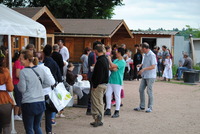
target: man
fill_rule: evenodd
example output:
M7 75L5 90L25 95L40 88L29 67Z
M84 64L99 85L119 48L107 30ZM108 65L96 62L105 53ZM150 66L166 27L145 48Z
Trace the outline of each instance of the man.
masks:
M138 67L142 67L138 74L142 76L142 80L140 84L139 90L140 96L140 106L136 108L133 109L136 111L140 111L145 110L145 95L144 91L147 86L148 102L148 109L146 111L147 113L152 112L153 104L153 85L155 81L156 77L156 68L157 62L155 54L149 49L149 44L147 43L143 43L142 46L142 51L145 53L144 58L142 64L138 65Z
M95 64L97 59L96 60L96 55L94 50L92 50L89 55L88 58L88 79L90 82L90 91L92 89L92 85L91 80ZM91 106L90 95L89 93L88 101L88 105L86 113L86 115L91 115ZM98 41L95 41L93 44L93 49L98 45L102 45L102 43Z
M177 80L180 80L182 75L183 70L184 71L187 71L191 69L192 69L192 60L188 55L187 53L182 54L185 56L183 56L185 60L184 59L184 63L183 66L178 68L177 70L178 76Z
M44 48L43 51L44 55L44 59L43 62L45 66L49 68L55 80L55 82L62 82L62 76L60 72L60 70L58 64L54 61L52 57L50 57L51 55L52 50L52 46L47 44ZM51 132L52 127L51 124L55 124L56 123L54 119L56 118L54 116L52 120L52 114L54 115L52 111L51 113L48 109L48 111L46 111L46 116L45 114L46 118L45 116L46 120L46 122L48 126L47 125L47 130L51 130L47 132Z
M64 78L65 78L67 70L68 61L69 57L69 53L68 48L64 46L64 41L63 40L59 40L58 43L58 44L60 48L60 53L62 56L65 66L63 68L63 74Z
M137 44L134 45L135 49L135 53L137 53L138 48L139 50L139 45Z
M48 67L50 69L53 76L56 82L61 82L63 81L62 78L58 64L54 61L52 57L50 57L51 55L52 50L52 46L47 44L44 48L43 51L44 55L44 59L43 61L44 65Z
M64 63L62 55L59 53L59 47L56 43L53 47L53 54L52 52L51 56L58 65L60 69L61 75L63 75L63 71Z
M116 55L117 59L112 62L111 57L107 58L109 59L109 64L112 71L110 77L108 87L106 93L106 110L104 114L105 115L111 115L111 105L112 93L114 92L116 104L116 108L114 114L113 113L112 118L116 118L119 117L119 113L121 101L121 91L123 83L123 79L125 67L126 63L123 57L125 50L122 48L118 48Z
M97 61L95 65L94 70L92 76L91 83L92 81L91 97L91 101L92 115L95 121L96 122L94 122L90 124L94 127L102 126L103 124L103 117L104 107L103 98L107 87L106 84L108 83L109 71L109 65L108 60L104 54L104 47L101 45L96 45L94 49L96 55L98 56Z

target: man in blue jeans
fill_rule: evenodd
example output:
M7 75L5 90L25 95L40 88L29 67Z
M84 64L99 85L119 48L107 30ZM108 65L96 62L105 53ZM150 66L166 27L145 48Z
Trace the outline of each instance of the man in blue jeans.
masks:
M177 80L180 80L182 75L183 70L184 71L188 71L192 69L192 59L188 56L187 52L186 54L185 52L183 56L185 60L183 66L178 68L177 71L177 76L178 74Z

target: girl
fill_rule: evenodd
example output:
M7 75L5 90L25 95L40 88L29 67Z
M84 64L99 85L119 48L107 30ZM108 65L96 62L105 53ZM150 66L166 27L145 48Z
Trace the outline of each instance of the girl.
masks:
M13 66L13 70L12 74L13 78L14 90L14 95L16 102L16 106L14 108L14 119L17 120L22 120L21 116L19 116L21 113L21 107L22 95L19 91L17 87L17 85L19 82L19 76L20 70L21 70L25 67L23 66L22 66L19 59L20 55L20 52L16 52L14 55L13 59L12 60L14 64Z
M163 74L164 80L168 79L169 82L171 78L172 80L172 61L170 57L170 55L167 55L164 63L165 67Z

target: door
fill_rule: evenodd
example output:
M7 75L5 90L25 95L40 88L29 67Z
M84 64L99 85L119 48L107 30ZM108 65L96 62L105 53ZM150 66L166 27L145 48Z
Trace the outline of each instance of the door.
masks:
M171 45L172 47L171 42L171 38L157 38L157 47L158 45L161 49L163 45L167 46L168 49L171 50Z

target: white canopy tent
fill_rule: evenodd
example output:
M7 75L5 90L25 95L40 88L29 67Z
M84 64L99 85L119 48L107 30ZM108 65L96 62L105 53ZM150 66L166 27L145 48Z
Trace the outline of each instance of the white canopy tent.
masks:
M41 24L19 13L9 8L4 5L0 4L0 35L8 35L8 41L9 59L9 66L10 74L12 74L12 65L11 40L11 35L26 36L42 38L44 38L44 42L46 45L46 31L45 27ZM12 117L12 134L16 133L15 129L14 128L14 122Z

